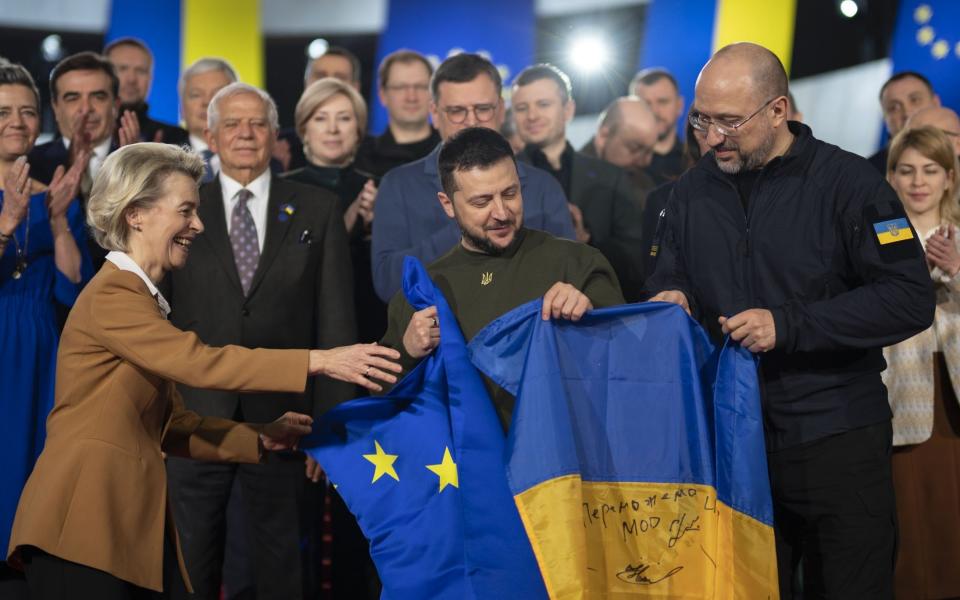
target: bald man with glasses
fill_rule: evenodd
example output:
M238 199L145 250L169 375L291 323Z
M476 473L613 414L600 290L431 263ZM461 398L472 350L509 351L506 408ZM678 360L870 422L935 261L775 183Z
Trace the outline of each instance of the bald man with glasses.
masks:
M458 244L460 233L455 221L446 216L437 197L442 190L437 166L442 141L430 154L419 160L392 170L382 179L372 233L372 258L374 286L378 295L386 302L400 289L403 258L408 255L416 257L427 265ZM488 60L476 54L463 53L448 58L436 70L430 84L432 98L430 110L434 125L444 141L467 127L484 127L498 131L504 120L504 104L501 97L502 81L497 68ZM518 169L522 192L525 224L529 228L542 230L559 237L575 240L575 234L563 189L557 181L545 171L519 163Z
M802 575L804 598L893 598L893 568L897 534L891 471L891 413L880 374L885 367L881 350L931 326L936 298L919 243L893 190L866 160L814 138L809 127L788 119L787 76L778 58L762 46L743 43L724 47L707 63L698 79L690 124L704 136L709 152L677 181L665 212L665 229L654 274L646 284L654 300L674 302L686 308L719 342L725 334L757 355L774 515L781 600L792 599L795 580Z

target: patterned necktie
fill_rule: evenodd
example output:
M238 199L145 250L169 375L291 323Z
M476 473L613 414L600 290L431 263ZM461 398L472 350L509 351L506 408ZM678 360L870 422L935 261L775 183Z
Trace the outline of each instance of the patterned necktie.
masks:
M237 202L232 211L231 218L230 239L236 266L245 297L249 292L250 286L257 266L260 254L256 228L251 214L247 206L247 201L254 195L248 189L241 189L237 195Z

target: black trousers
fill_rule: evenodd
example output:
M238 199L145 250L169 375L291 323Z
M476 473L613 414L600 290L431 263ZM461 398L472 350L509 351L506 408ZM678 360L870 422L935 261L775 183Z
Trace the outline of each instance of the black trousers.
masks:
M246 526L247 551L258 600L289 600L302 598L301 538L302 532L300 517L305 475L303 455L268 453L263 464L227 464L168 458L167 467L171 506L180 537L181 546L195 595L183 597L198 600L218 600L220 596L226 536L228 502L235 479L240 483Z
M186 594L186 589L179 569L173 544L165 538L164 557L163 592L157 592L139 587L103 571L59 558L36 548L28 547L21 551L31 600L162 600Z
M895 505L891 471L892 428L889 421L767 454L772 490L781 600L790 600L796 597L793 587L802 563L803 600L824 598L885 600L892 598L897 535Z

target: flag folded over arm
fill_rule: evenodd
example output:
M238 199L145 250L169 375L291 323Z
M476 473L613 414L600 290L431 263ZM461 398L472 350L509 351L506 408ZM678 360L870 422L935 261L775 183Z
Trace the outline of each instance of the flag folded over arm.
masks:
M536 555L549 595L554 598L778 598L774 536L755 358L734 343L716 351L701 328L676 306L653 303L592 311L577 323L541 320L539 300L514 310L476 334L469 347L474 364L518 398L507 443L509 484Z

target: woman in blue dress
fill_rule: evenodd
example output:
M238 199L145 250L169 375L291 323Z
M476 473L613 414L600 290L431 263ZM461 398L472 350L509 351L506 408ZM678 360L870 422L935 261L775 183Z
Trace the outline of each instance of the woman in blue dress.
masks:
M72 305L83 283L90 278L92 269L85 251L84 217L76 197L81 176L88 157L76 156L71 170L58 169L48 188L30 178L26 156L34 146L39 130L39 93L29 73L20 65L0 63L0 259L0 548L6 550L20 492L43 446L46 416L53 404L58 331L55 302L68 307ZM15 598L25 593L20 575L0 561L0 598Z

